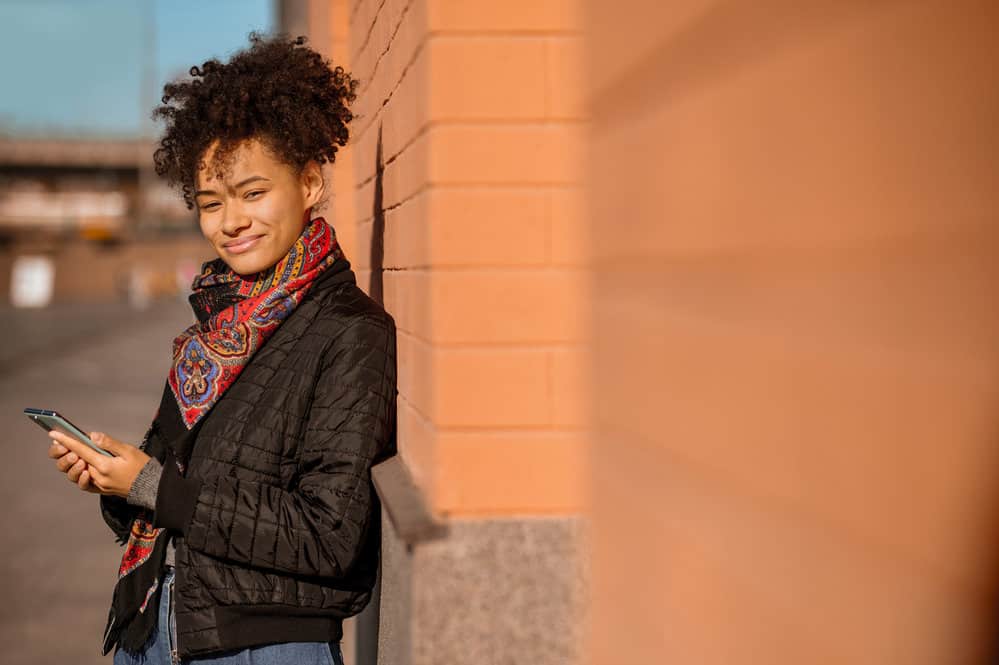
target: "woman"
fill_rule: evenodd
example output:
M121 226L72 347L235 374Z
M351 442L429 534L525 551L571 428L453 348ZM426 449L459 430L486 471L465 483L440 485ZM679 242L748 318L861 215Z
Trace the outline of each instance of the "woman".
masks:
M345 145L356 81L298 40L250 35L251 46L223 64L214 59L191 69L192 79L170 83L155 114L167 123L155 160L158 173L180 188L188 207L197 206L200 229L219 257L203 264L189 299L198 320L174 339L172 363L154 420L138 448L98 431L89 435L115 457L105 457L55 431L49 453L59 470L86 492L98 493L104 519L125 546L103 642L103 655L115 648L114 663L341 663L342 620L361 611L370 599L380 552L379 506L369 467L395 452L395 320L361 290L328 222L311 214L325 198L321 164L333 160L338 146Z

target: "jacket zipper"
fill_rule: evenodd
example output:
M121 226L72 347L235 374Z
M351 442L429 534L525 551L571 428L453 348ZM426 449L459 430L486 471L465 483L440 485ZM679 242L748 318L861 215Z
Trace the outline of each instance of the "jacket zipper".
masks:
M175 589L176 569L175 569L173 578L171 579L169 591L168 617L168 622L170 645L170 654L173 665L178 665L179 661L177 645L175 620L174 615L174 605L175 601L174 594Z

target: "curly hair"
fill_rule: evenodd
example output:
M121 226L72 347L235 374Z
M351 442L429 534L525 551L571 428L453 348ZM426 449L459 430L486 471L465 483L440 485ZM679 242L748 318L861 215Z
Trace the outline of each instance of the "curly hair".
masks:
M309 161L333 162L339 146L345 146L348 139L347 123L354 117L347 106L355 99L358 82L340 66L333 68L328 60L306 45L307 38L302 36L292 39L285 35L266 37L255 31L249 33L250 47L237 52L224 64L213 58L189 69L190 79L176 79L164 86L161 102L152 112L153 120L165 119L165 131L154 154L155 170L172 186L181 190L188 209L194 208L196 173L204 166L203 158L211 143L219 141L210 164L219 180L231 170L234 149L245 139L260 139L278 159L291 166L298 175Z

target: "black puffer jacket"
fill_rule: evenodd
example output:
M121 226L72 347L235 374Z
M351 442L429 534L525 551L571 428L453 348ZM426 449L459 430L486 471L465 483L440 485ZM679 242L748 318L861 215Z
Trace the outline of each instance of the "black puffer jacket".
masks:
M178 656L185 658L265 643L292 641L340 641L343 619L361 611L370 600L380 552L380 506L371 480L370 467L395 453L396 375L396 339L394 318L357 287L353 271L321 275L302 301L254 356L202 422L183 478L168 461L160 483L154 525L177 529L175 604ZM119 497L101 496L101 514L120 540L126 538L137 509Z

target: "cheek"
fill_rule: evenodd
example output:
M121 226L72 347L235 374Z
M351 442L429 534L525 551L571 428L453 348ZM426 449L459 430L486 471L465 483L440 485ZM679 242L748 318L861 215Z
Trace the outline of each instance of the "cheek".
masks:
M199 213L198 217L199 225L202 234L205 238L210 240L214 236L215 225L209 220Z
M247 208L249 214L265 224L272 227L279 223L287 209L287 204L283 197L277 192L270 192L262 199Z
M287 195L273 193L253 207L251 214L259 225L266 226L275 239L279 239L283 242L288 237L294 235L295 210L295 202L289 199Z

